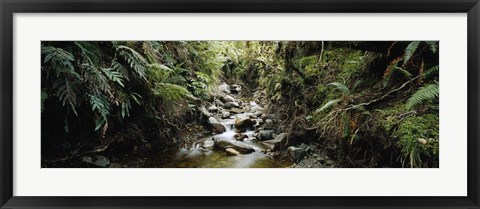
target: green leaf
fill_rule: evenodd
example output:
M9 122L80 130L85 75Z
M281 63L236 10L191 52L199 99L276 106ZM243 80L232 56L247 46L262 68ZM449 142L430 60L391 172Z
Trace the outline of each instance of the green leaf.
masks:
M412 95L412 96L408 101L406 105L406 109L409 110L413 107L421 104L425 102L430 101L439 97L439 87L438 83L433 83L435 84L429 84L423 87L422 87Z
M405 50L404 60L404 64L406 64L411 58L413 54L414 54L418 47L420 42L418 41L414 41L410 43Z
M350 91L348 87L344 84L338 82L335 82L327 84L327 86L334 86L341 91L342 91L343 95L346 96L350 95Z
M315 111L316 113L317 111L317 113L322 111L334 105L335 104L336 104L341 101L343 100L339 98L340 99L334 99L329 101L324 105L320 108Z

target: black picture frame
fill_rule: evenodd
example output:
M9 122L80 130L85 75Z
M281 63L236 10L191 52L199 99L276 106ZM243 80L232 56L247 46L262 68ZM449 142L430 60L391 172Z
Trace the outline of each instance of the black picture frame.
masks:
M0 0L1 18L1 38L0 110L1 123L0 128L1 141L0 146L0 202L1 208L375 208L479 208L479 153L480 149L478 141L479 133L479 72L479 20L480 6L478 0L365 0L240 0L139 0L70 0ZM468 196L462 197L279 197L29 197L13 196L13 153L12 149L13 141L13 110L15 106L13 102L13 19L13 13L61 13L67 13L161 13L213 12L252 13L263 12L270 13L287 12L304 13L308 12L347 13L353 12L360 13L468 13Z

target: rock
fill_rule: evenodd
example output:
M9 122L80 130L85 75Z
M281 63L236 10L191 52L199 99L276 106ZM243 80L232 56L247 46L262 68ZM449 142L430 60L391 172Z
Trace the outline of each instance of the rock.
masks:
M236 133L235 135L234 133L234 138L239 141L243 141L245 139L249 137L245 134L240 133Z
M241 106L236 102L229 102L225 103L223 107L227 109L235 108L239 108Z
M219 140L217 141L215 141L215 148L221 150L225 150L229 148L232 148L237 151L243 154L248 154L254 152L255 150L251 147L247 145L237 143L233 141Z
M305 156L305 152L302 148L298 148L293 146L291 146L287 148L290 159L295 163L297 163L301 161Z
M332 165L336 163L332 160L330 159L329 159L324 162L328 165Z
M213 112L217 112L218 111L218 107L214 106L216 105L211 105L208 109L208 111Z
M224 105L225 104L221 101L217 99L215 100L214 101L214 105L215 103L218 107L219 106L223 107Z
M206 149L212 149L214 145L214 141L209 139L210 140L205 140L203 143L203 147Z
M238 85L234 84L236 85L232 85L230 88L231 93L236 94L237 94L241 91L241 87L242 86Z
M215 130L215 132L220 133L222 133L226 131L226 127L215 119L214 117L210 117L208 120L208 122Z
M222 114L222 118L229 118L230 116L230 112L226 111L223 111Z
M212 116L212 113L208 112L208 110L203 106L199 108L199 110L202 114L204 116L208 118Z
M281 148L281 146L284 146L286 142L286 138L287 138L285 133L281 133L275 137L275 139L265 141L262 143L271 149L269 150L277 150Z
M87 156L83 156L81 159L82 161L87 163L92 164L99 167L107 167L108 164L110 164L110 160L109 159L105 157L100 155L97 155L93 157Z
M223 83L217 87L218 90L227 94L230 94L230 86L228 84L224 83Z
M260 117L261 117L263 113L260 111L258 111L254 113L255 116Z
M272 130L260 130L258 133L258 138L259 140L264 141L273 139L273 135L274 131Z
M222 97L221 96L220 100L225 103L232 102L236 102L234 98L233 97L229 95L226 95Z
M228 148L224 150L230 155L237 156L235 155L240 155L241 153L236 150L232 148Z
M236 117L235 122L235 127L238 129L252 129L255 124L255 122L249 118L243 115L240 115Z
M235 114L239 114L244 112L243 109L237 108L232 108L230 111Z
M422 138L418 138L417 141L424 145L428 143L428 141L426 139Z

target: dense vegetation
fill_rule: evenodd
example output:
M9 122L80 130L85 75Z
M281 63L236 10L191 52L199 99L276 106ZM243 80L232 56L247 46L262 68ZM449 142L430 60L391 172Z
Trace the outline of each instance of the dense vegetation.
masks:
M438 103L439 91L438 42L423 41L403 42L352 42L244 41L187 41L164 42L160 41L66 42L42 42L42 166L49 167L75 166L76 160L94 153L107 153L115 158L127 158L139 161L149 153L176 149L184 143L181 133L191 124L205 124L200 107L214 101L216 88L221 82L240 84L263 105L274 121L269 128L287 133L287 143L278 152L283 153L289 145L311 144L336 161L338 167L439 167L439 126Z

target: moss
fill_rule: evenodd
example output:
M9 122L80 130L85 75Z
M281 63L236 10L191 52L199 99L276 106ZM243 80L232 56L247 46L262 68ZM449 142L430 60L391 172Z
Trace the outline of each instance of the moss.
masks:
M397 131L395 132L395 136L398 137L398 144L402 152L402 157L404 164L413 167L434 167L438 160L438 155L439 119L437 114L426 114L423 115L405 118L400 124Z

